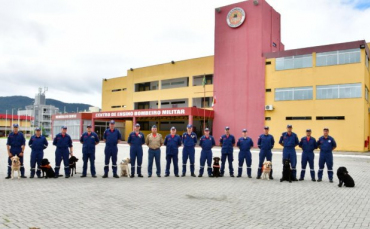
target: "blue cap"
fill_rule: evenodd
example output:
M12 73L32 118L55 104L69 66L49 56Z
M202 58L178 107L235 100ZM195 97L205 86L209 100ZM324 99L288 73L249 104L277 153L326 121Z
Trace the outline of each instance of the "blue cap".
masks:
M242 132L247 132L247 129L243 129Z
M204 132L205 131L210 131L209 128L205 128Z
M18 128L20 126L17 124L13 124L14 129L15 128Z
M173 126L172 125L171 130L175 130L177 129Z
M115 122L116 121L112 120L111 119L110 124L115 124Z
M264 129L269 129L269 127L268 126L264 126Z
M225 130L229 130L230 129L227 125L225 128Z
M188 123L187 128L192 128L193 127L190 123L189 125Z
M287 127L288 128L292 128L292 125L288 124Z
M140 127L140 125L141 124L137 123L136 122L135 127Z
M35 128L35 131L41 131L41 129L42 128L39 127Z
M153 125L152 128L157 128L157 126L155 125Z
M67 126L62 126L62 129L67 129Z
M306 132L311 132L311 129L306 129Z
M91 125L87 125L87 128L91 128L93 126Z

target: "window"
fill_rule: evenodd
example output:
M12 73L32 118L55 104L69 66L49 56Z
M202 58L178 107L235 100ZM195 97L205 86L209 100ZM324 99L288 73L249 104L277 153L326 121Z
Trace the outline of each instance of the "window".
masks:
M355 84L351 84L333 85L317 86L316 89L316 98L319 99L330 99L351 98L360 98L361 96L361 85L362 84L359 83Z
M271 92L271 89L266 89L266 92Z
M184 78L180 78L165 80L161 81L161 89L169 89L173 88L186 87L188 86L189 78L187 77L182 77Z
M305 116L301 117L286 117L286 120L312 120L312 117L310 116Z
M158 83L160 82L156 81L152 81L154 82L149 82L139 83L135 84L135 92L140 92L144 91L157 90L158 88ZM126 90L126 89L127 88L123 89Z
M264 64L267 65L271 65L271 61L268 61Z
M368 90L367 86L365 86L365 100L369 102L369 88Z
M348 49L350 50L345 50L335 51L331 52L317 53L316 58L316 66L321 66L336 65L354 63L359 63L361 54L360 49Z
M275 89L275 101L279 101L296 100L311 100L313 97L313 87L298 87L296 88L283 88Z
M312 67L312 54L308 54L310 55L306 55L294 56L288 57L276 58L276 64L275 69L278 70L296 69L301 68L305 68Z
M270 121L271 119L271 117L265 117L266 122L267 121Z
M368 71L370 71L369 66L369 57L367 53L366 52L365 60L365 64Z
M345 120L345 116L318 116L317 115L316 120Z
M193 86L202 86L203 84L204 75L201 75L197 76L193 76ZM205 85L212 85L213 83L213 74L208 74L210 75L205 75L206 81Z

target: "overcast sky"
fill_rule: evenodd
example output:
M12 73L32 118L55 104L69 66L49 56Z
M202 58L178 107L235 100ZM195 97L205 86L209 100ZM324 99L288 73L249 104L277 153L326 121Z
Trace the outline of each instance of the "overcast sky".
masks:
M70 1L20 0L0 0L0 96L22 95L32 97L37 93L38 87L48 86L47 97L57 99L65 102L86 103L101 107L101 82L103 78L112 78L126 75L127 69L198 57L214 55L214 8L238 2L238 0L136 0L132 1L116 0L103 1L85 0ZM366 39L370 43L370 0L267 0L282 15L282 40L287 49L301 48L305 47Z

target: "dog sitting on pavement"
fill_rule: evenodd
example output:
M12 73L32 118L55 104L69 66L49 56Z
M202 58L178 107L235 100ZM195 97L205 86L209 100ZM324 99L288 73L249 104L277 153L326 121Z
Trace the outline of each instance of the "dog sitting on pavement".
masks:
M272 164L271 161L266 161L263 163L262 172L262 179L265 179L270 180L270 173L272 168Z
M20 170L21 166L20 159L16 154L15 156L11 157L11 179L15 178L14 177L15 170L16 172L17 170L17 175L19 180L20 178Z
M280 182L287 181L292 182L291 173L292 173L291 169L290 160L288 159L284 159L283 163L283 167L282 178L281 177Z
M130 168L129 164L130 162L130 158L127 158L123 160L122 161L120 164L121 172L120 176L121 174L121 177L129 177L130 175Z
M77 163L79 159L74 156L73 156L69 158L69 164L70 172L70 176L73 176L73 171L75 175L76 173L76 161Z
M45 159L42 159L40 168L42 171L42 175L41 179L42 178L44 177L45 179L49 178L53 178L55 177L55 173L53 169L50 165L50 163L47 158L43 158ZM58 175L61 176L63 175Z
M339 182L338 187L342 187L343 183L345 187L354 187L355 185L355 183L352 177L349 175L347 170L346 167L339 167L337 171L337 176L339 180Z
M220 158L218 157L214 157L213 160L214 160L213 167L213 177L220 177L220 166L219 161L220 163Z

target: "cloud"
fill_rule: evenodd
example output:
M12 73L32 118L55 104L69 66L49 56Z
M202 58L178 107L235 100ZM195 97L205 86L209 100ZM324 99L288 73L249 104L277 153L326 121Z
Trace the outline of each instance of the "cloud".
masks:
M41 0L17 1L0 0L0 85L0 96L23 95L33 97L39 87L48 86L47 97L61 100L65 102L82 102L101 107L101 83L103 78L112 78L126 75L127 69L153 65L167 62L213 55L214 49L214 8L238 2L234 0L194 0L184 1L148 0L126 1L117 0L103 1L92 0L68 1L45 1ZM366 29L370 18L370 13L367 1L355 0L322 0L318 1L306 0L267 0L282 16L282 40L287 49L298 48L364 39L370 40L370 30Z

